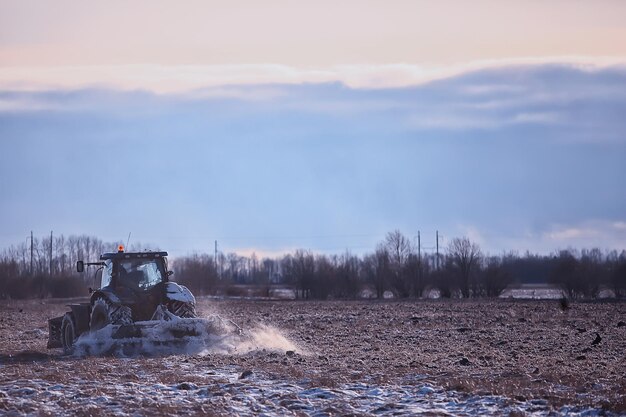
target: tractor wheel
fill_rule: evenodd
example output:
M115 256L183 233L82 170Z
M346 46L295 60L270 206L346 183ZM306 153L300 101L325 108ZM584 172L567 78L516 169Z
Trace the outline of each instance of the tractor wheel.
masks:
M170 301L168 304L168 310L178 317L185 318L196 318L198 317L195 310L195 304L178 301Z
M75 321L73 313L68 312L63 316L61 328L61 340L64 353L68 355L73 353L75 340L77 338Z
M101 329L109 324L121 325L132 324L132 313L129 307L120 305L114 305L104 298L99 298L94 301L90 321L90 330L93 331Z
M118 325L127 325L133 323L131 307L120 305L112 309L111 316L111 323Z

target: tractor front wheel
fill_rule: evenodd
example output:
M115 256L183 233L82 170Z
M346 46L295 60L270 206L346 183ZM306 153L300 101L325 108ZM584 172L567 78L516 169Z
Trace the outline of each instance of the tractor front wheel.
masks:
M90 330L95 331L101 329L109 324L121 325L132 324L132 313L129 307L121 305L114 305L103 298L97 298L93 305L90 320Z
M170 301L168 304L168 310L178 317L185 318L196 318L198 317L195 309L195 305L191 303L179 301Z

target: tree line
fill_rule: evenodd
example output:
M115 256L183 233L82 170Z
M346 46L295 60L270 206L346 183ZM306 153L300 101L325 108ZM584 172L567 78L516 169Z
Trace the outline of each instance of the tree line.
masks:
M17 245L13 245L0 252L0 299L13 298L20 298L72 297L85 295L88 288L94 286L93 275L76 273L76 264L77 260L97 260L103 252L112 252L121 242L104 242L96 237L86 235L56 236L51 235L40 238L34 237ZM131 245L131 249L137 249L142 247L141 243Z
M243 295L242 287L254 288L257 295L268 297L276 286L291 288L298 299L344 299L368 297L420 298L434 293L443 298L498 297L510 284L547 283L559 287L569 298L595 298L605 289L618 298L626 297L626 251L576 250L563 250L548 255L505 253L496 256L484 254L478 244L466 238L454 238L441 253L421 253L407 236L396 230L387 234L371 253L360 256L347 252L334 255L318 254L301 249L274 259L239 255L235 253L201 254L194 254L173 259L170 265L176 281L188 286L196 294ZM99 238L87 236L59 236L52 240L48 238L33 239L32 264L30 242L12 246L0 253L0 298L66 297L84 295L87 287L93 286L93 276L75 273L75 262L80 259L98 259L99 255L116 247L120 242L103 243ZM138 250L145 247L139 243L127 249Z

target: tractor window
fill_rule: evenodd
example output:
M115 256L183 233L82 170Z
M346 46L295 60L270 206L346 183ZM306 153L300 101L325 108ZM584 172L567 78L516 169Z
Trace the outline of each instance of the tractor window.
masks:
M107 286L111 283L112 269L112 264L111 260L106 260L102 270L101 283L100 289L101 288L103 288Z
M127 286L134 288L138 288L142 290L148 289L163 281L163 277L162 270L163 266L161 260L149 259L133 259L129 260L120 261L119 268L119 282Z

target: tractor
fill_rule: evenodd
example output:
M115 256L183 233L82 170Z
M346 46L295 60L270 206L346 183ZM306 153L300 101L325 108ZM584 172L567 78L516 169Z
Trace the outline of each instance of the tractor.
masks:
M204 334L227 333L226 326L215 326L215 320L197 319L195 296L185 287L169 280L173 272L167 268L167 252L126 252L121 244L117 252L101 254L99 262L77 261L77 271L83 273L86 266L98 266L95 276L100 282L96 289L89 288L90 297L89 302L69 304L70 310L60 317L49 319L49 333L48 348L63 348L65 354L71 354L74 350L77 340L83 335L92 334L110 326L110 338L122 341L138 341L147 334L154 334L148 330L166 321L171 322L166 328L168 333L166 338L174 342L190 337L199 336L199 324L209 331Z

